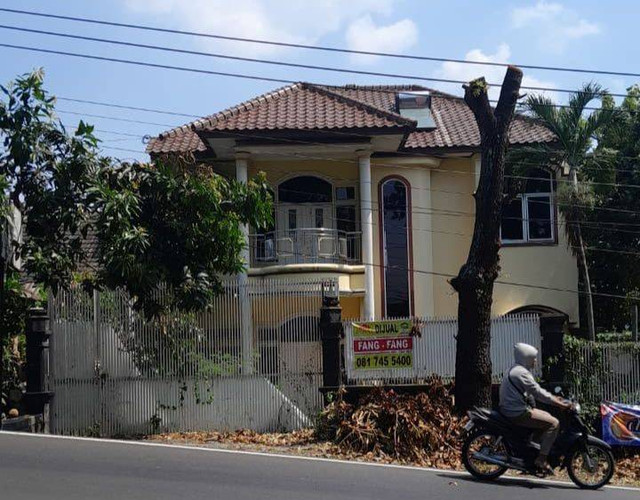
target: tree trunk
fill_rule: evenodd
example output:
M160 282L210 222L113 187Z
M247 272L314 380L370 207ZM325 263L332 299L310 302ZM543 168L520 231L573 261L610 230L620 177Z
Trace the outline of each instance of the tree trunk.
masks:
M576 222L577 228L576 227L578 243L578 264L583 276L585 299L587 325L588 339L594 341L595 339L595 325L594 316L593 297L591 287L589 267L586 255L586 251L579 224Z
M583 279L585 298L586 314L588 339L594 341L595 339L595 326L593 300L590 278L589 267L586 255L586 250L581 230L580 221L576 220L572 222L575 226L575 237L577 241L577 247L578 266L583 275ZM570 180L575 191L577 192L578 186L577 171L574 167L570 167Z
M508 143L508 131L514 112L522 79L521 69L510 66L507 70L495 111L491 108L488 98L488 87L483 77L465 86L465 101L473 112L480 132L481 142L481 170L478 188L474 196L476 209L474 232L467 260L451 283L459 295L455 390L456 408L462 412L474 406L489 406L491 402L491 382L492 370L490 353L491 331L491 312L494 282L499 272L499 234L503 201L504 161Z

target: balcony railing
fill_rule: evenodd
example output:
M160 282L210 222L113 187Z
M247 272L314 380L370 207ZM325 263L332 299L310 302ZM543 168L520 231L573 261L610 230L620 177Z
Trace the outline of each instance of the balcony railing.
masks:
M249 236L252 259L251 266L256 267L264 267L274 265L280 265L312 263L357 264L361 263L361 232L348 232L331 229L319 228L302 228L293 230L277 231Z

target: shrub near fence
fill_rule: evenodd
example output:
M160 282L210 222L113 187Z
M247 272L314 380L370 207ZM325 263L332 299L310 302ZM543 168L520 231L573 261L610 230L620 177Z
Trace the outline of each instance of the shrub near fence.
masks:
M627 342L619 343L587 342L571 337L566 337L564 345L565 367L565 379L572 393L584 404L591 407L592 411L603 401L611 401L626 404L640 404L640 343Z

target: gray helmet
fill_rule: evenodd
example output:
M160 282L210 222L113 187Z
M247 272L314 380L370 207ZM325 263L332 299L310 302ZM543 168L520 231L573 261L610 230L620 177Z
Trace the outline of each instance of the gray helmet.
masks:
M533 368L536 358L537 360L538 350L534 347L525 343L517 343L514 347L514 357L516 363L523 366L528 369Z

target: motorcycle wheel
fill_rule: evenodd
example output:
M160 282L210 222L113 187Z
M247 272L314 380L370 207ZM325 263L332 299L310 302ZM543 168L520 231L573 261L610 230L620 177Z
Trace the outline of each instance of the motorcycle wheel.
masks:
M483 451L501 455L505 457L509 457L509 451L505 442L503 441L498 442L499 436L489 431L480 430L466 437L462 447L462 460L465 467L468 472L478 479L487 481L496 479L502 475L507 471L508 467L489 463L473 457L474 454Z
M602 487L609 483L615 471L615 463L613 455L609 449L597 443L587 445L586 449L576 449L572 451L567 464L567 471L572 481L581 488L594 490Z

